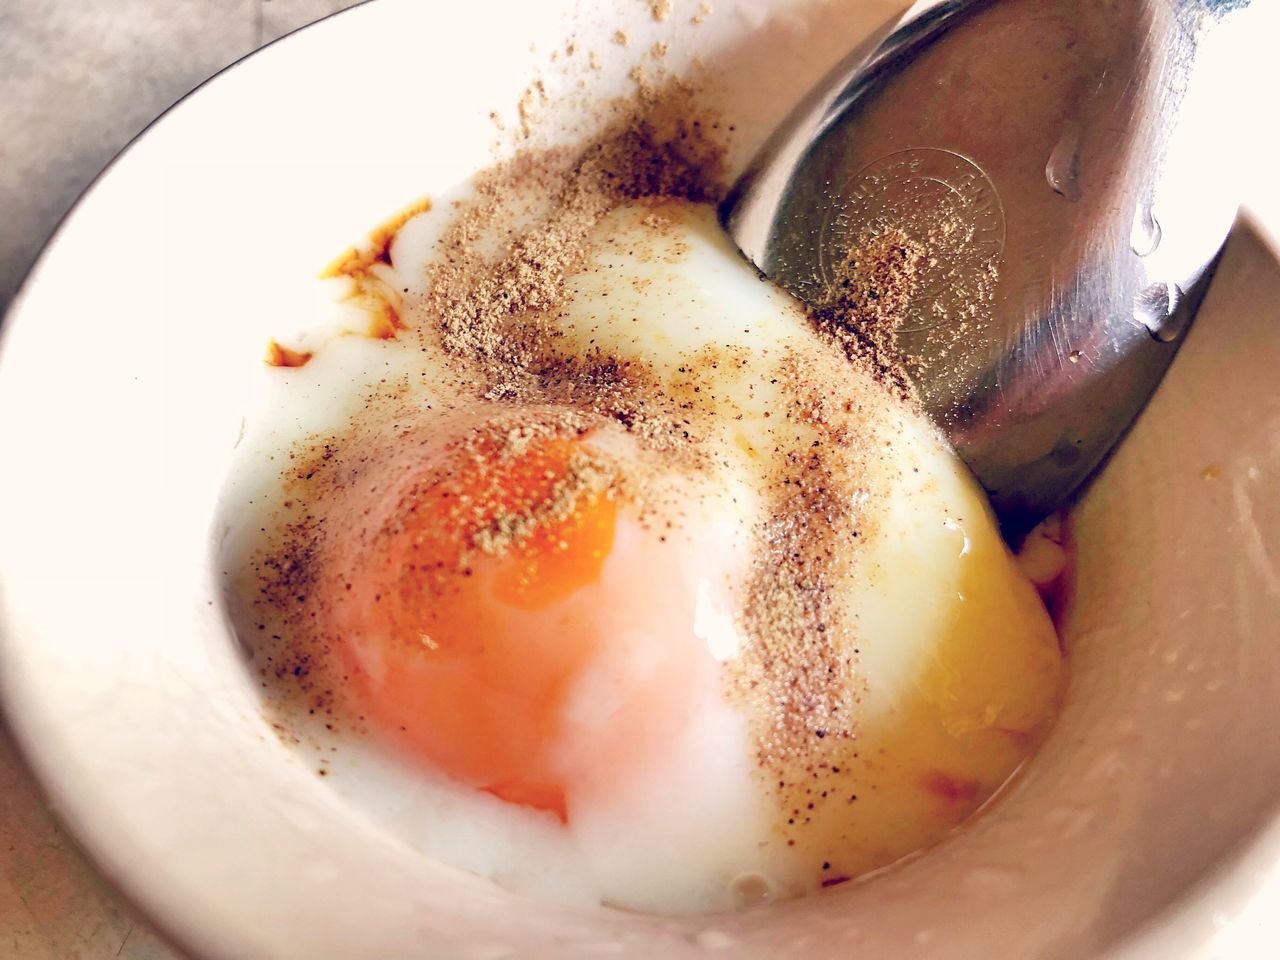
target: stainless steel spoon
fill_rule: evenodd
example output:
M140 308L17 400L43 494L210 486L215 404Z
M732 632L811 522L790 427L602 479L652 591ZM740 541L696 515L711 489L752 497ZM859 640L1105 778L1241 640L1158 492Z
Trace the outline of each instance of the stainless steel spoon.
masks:
M1064 501L1094 471L1141 411L1175 354L1206 290L1237 209L1225 151L1211 147L1231 130L1227 110L1245 91L1221 89L1227 23L1239 23L1250 0L933 0L919 3L839 64L790 115L757 156L721 210L726 229L759 270L804 300L816 303L833 280L833 269L868 228L899 230L923 245L929 255L897 338L923 402L989 493L1006 530L1015 537Z

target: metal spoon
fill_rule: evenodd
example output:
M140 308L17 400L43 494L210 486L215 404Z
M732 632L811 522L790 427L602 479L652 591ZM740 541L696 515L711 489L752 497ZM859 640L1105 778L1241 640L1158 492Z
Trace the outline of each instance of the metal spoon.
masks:
M1239 21L1247 0L933 0L919 3L835 68L788 117L757 156L721 210L727 231L758 269L805 301L817 302L833 280L833 268L867 229L900 231L924 246L928 256L897 339L924 404L987 490L1007 532L1015 537L1063 502L1096 469L1142 409L1172 360L1205 293L1237 209L1230 178L1206 165L1206 141L1222 135L1223 107L1242 91L1218 89L1224 24Z

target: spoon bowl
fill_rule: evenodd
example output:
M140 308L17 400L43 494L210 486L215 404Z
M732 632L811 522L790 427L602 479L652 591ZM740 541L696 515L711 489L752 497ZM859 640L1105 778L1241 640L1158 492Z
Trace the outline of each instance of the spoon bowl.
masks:
M1144 0L1082 4L1073 0L934 0L918 4L851 54L820 82L766 143L725 203L721 218L736 243L763 273L808 303L820 304L838 278L839 266L871 236L900 235L921 254L894 343L919 396L986 489L1007 533L1015 538L1064 501L1100 464L1142 410L1177 351L1206 291L1237 209L1230 182L1216 174L1208 147L1230 136L1230 116L1222 110L1223 58L1204 54L1223 43L1248 1Z

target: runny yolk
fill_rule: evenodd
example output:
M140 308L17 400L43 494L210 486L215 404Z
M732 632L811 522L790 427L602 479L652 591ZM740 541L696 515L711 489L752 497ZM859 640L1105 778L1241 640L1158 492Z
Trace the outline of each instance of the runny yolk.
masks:
M565 715L575 683L603 649L608 631L595 616L601 601L592 595L614 543L618 501L611 489L575 484L575 465L584 455L584 444L576 439L539 440L517 456L501 455L492 445L452 455L379 499L361 515L367 534L335 552L329 574L331 628L362 712L376 725L398 735L413 750L449 776L511 802L551 812L567 821L566 755L581 738Z

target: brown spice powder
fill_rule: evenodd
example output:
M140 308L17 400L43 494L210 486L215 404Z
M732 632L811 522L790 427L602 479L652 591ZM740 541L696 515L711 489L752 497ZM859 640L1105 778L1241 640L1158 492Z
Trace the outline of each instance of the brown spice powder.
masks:
M619 479L616 465L600 457L581 452L569 457L564 476L556 480L546 498L521 510L502 512L472 534L472 544L486 554L502 555L526 541L538 531L565 520L574 514L582 501L613 495Z
M834 281L811 312L815 325L833 339L851 359L862 361L886 387L903 397L913 396L907 368L908 358L903 355L898 342L898 333L917 290L920 273L926 257L925 247L901 230L870 227L866 230L834 271Z
M784 420L802 441L780 449L770 509L758 532L742 620L750 642L729 674L730 693L746 704L755 739L758 770L786 811L822 803L847 762L858 734L858 713L863 685L858 670L857 627L840 597L860 542L874 530L868 523L875 511L866 509L870 473L876 460L877 433L851 395L833 394L832 381L839 367L811 370L803 357L792 353L779 364L778 378L791 386L791 403ZM787 818L784 834L803 828L809 820L799 814Z
M660 22L667 20L672 14L674 7L674 0L647 0L653 20Z
M418 329L426 347L431 341L473 374L487 399L516 403L539 402L579 403L654 439L665 430L652 419L641 388L646 372L640 364L601 355L565 356L556 350L553 312L566 300L568 278L586 264L591 252L589 234L610 211L630 200L659 197L711 202L720 196L723 146L710 135L715 122L699 120L690 91L676 83L659 90L641 92L636 103L614 106L615 118L598 138L577 153L560 150L526 151L480 178L474 199L464 204L438 244L444 258L430 273L423 313L430 319ZM513 223L531 224L514 232L498 255L483 241Z

